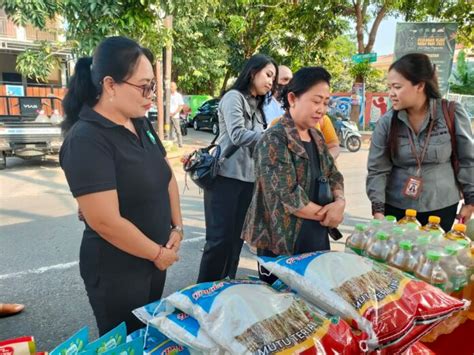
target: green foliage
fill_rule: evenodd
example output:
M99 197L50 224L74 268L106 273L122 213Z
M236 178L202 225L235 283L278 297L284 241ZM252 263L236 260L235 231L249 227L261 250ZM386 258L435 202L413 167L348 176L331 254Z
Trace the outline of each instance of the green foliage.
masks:
M458 53L456 71L453 75L454 79L450 84L450 91L454 93L469 95L474 95L474 70L469 67L467 62L466 62L464 49Z
M41 42L39 50L28 49L17 57L16 70L29 78L35 79L38 82L47 82L48 77L59 64L59 60L55 53L54 49L49 42L43 41L45 42Z
M453 22L458 24L457 42L471 47L474 42L474 20L473 3L469 0L446 1L440 0L405 0L401 2L400 12L404 17L404 21L410 22L417 21L425 21L429 18L434 21L447 22Z
M307 65L323 65L332 73L334 91L346 91L351 89L351 77L364 76L368 86L380 87L384 76L365 66L352 66L350 56L359 51L355 44L355 39L342 34L349 30L348 18L355 19L357 3L362 11L363 29L367 32L367 24L379 14L403 14L407 20L424 19L428 16L449 17L459 23L465 34L472 21L465 0L456 3L437 0L432 1L398 0L367 0L354 2L347 0L310 0L300 1L278 0L235 0L231 1L203 0L3 0L3 5L8 15L19 25L30 23L39 28L44 28L48 19L54 19L59 14L65 21L66 46L71 48L75 56L91 55L93 49L105 37L112 35L124 35L136 40L153 51L157 57L161 58L165 44L173 44L173 78L183 92L190 94L206 94L217 95L231 77L237 75L246 59L258 52L269 54L279 63L287 65L294 70ZM18 71L42 81L54 66L54 51L48 51L41 53L25 52L18 60ZM173 15L173 27L171 31L164 27L164 15Z

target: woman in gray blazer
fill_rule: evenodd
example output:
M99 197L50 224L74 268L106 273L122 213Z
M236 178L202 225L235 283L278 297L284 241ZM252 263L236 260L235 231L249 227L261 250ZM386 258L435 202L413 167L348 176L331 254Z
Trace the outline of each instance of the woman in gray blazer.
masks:
M240 237L246 213L251 201L255 179L254 168L253 151L263 132L265 119L262 108L266 94L275 89L278 75L278 68L275 62L267 56L258 54L250 58L230 90L225 93L220 102L218 111L219 119L219 136L217 141L224 154L230 150L236 149L234 153L222 162L215 182L211 188L204 191L204 200L206 227L206 242L199 271L198 282L216 281L226 277L235 278L241 249L243 242Z

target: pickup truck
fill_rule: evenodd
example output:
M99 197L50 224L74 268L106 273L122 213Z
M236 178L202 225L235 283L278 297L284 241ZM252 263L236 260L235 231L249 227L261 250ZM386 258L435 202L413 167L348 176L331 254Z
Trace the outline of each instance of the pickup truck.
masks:
M25 159L30 159L36 157L43 157L50 154L58 154L62 143L62 135L60 124L62 120L61 111L61 99L53 96L39 96L35 97L31 96L0 96L0 169L6 169L7 157L16 156Z

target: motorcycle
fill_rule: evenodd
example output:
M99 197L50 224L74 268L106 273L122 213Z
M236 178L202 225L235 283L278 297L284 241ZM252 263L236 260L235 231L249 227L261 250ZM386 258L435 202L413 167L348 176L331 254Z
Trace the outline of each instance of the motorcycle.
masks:
M345 148L351 152L357 152L361 147L361 135L357 126L354 122L350 121L347 117L337 117L336 126L336 130L340 142L340 146Z

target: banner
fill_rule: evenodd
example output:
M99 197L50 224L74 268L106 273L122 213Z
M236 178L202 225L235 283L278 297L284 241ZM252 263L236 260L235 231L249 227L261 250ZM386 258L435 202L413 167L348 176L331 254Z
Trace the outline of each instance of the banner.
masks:
M436 67L439 83L440 91L443 96L448 92L448 82L451 72L455 46L455 40L457 28L457 24L453 23L397 23L395 46L394 52L395 56L395 60L406 54L415 52L427 54Z

